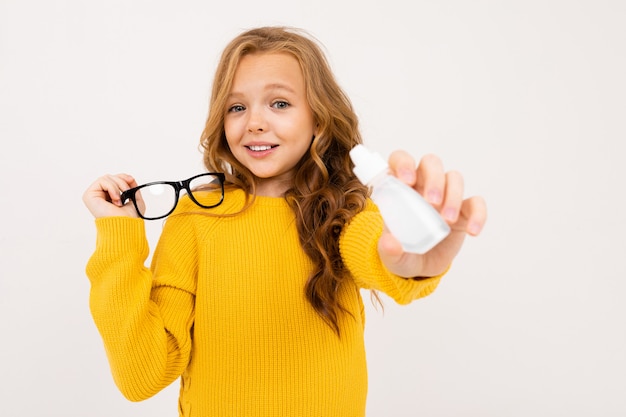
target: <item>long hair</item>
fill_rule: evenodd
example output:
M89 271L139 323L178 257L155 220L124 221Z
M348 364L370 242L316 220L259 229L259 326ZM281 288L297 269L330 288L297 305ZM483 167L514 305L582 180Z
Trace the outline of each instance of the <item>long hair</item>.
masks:
M321 49L313 39L302 31L284 27L263 27L247 31L234 38L224 50L217 68L211 93L209 114L200 141L204 154L204 164L210 170L218 170L227 173L227 184L245 190L248 197L247 208L254 201L255 183L253 174L234 157L227 143L224 128L224 119L226 112L226 100L231 88L235 71L241 58L247 54L256 53L288 53L298 61L306 83L306 99L313 113L317 128L317 132L308 151L298 163L291 187L285 194L285 199L294 211L301 246L313 262L314 269L308 279L305 289L306 297L316 311L336 333L340 334L338 320L341 313L346 311L337 300L338 290L347 274L339 250L339 236L345 224L365 207L368 190L353 176L349 150L362 141L358 126L358 119L348 97L339 86Z

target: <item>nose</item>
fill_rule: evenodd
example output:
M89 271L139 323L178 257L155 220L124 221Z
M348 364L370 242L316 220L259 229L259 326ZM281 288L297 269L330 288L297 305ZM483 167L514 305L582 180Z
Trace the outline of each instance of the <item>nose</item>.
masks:
M263 132L267 130L267 122L264 117L262 109L255 109L251 108L249 111L249 116L248 120L247 127L248 132L253 133L259 133Z

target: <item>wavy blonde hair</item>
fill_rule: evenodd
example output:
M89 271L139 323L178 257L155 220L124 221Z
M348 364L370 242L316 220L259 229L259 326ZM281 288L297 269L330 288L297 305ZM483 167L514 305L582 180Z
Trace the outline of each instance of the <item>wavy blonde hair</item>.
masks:
M344 225L365 206L369 190L353 176L349 150L362 141L358 126L358 119L348 97L339 86L320 47L309 35L298 29L283 27L261 27L244 32L232 40L223 52L216 71L211 94L209 115L200 142L203 149L205 166L211 171L216 170L227 173L226 184L246 191L248 200L244 210L254 201L255 185L254 175L234 157L227 143L224 128L224 120L227 109L226 99L230 92L235 71L241 58L247 54L256 53L288 53L298 61L306 83L306 99L313 113L317 128L317 134L313 139L309 150L298 163L292 186L285 194L285 199L294 211L300 242L303 249L313 262L314 268L306 284L305 291L307 299L324 320L339 334L338 317L344 309L337 299L337 291L347 274L339 250L339 236Z

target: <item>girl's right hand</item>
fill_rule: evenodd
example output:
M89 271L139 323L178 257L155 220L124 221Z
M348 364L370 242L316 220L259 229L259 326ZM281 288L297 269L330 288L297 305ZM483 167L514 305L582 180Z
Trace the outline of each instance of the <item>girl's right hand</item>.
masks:
M132 203L123 205L120 199L120 194L124 191L130 188L136 187L138 184L132 176L125 174L119 174L115 175L104 175L91 184L85 192L82 198L85 205L95 218L110 217L114 216L139 217Z

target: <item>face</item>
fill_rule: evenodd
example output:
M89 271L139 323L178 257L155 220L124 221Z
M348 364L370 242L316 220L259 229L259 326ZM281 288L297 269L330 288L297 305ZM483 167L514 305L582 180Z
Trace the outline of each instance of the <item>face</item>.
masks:
M304 77L297 60L289 54L279 53L246 54L239 62L228 99L224 124L226 139L235 158L255 175L257 182L257 194L269 196L281 196L291 184L296 165L308 150L315 132L315 123L312 111L306 100Z

